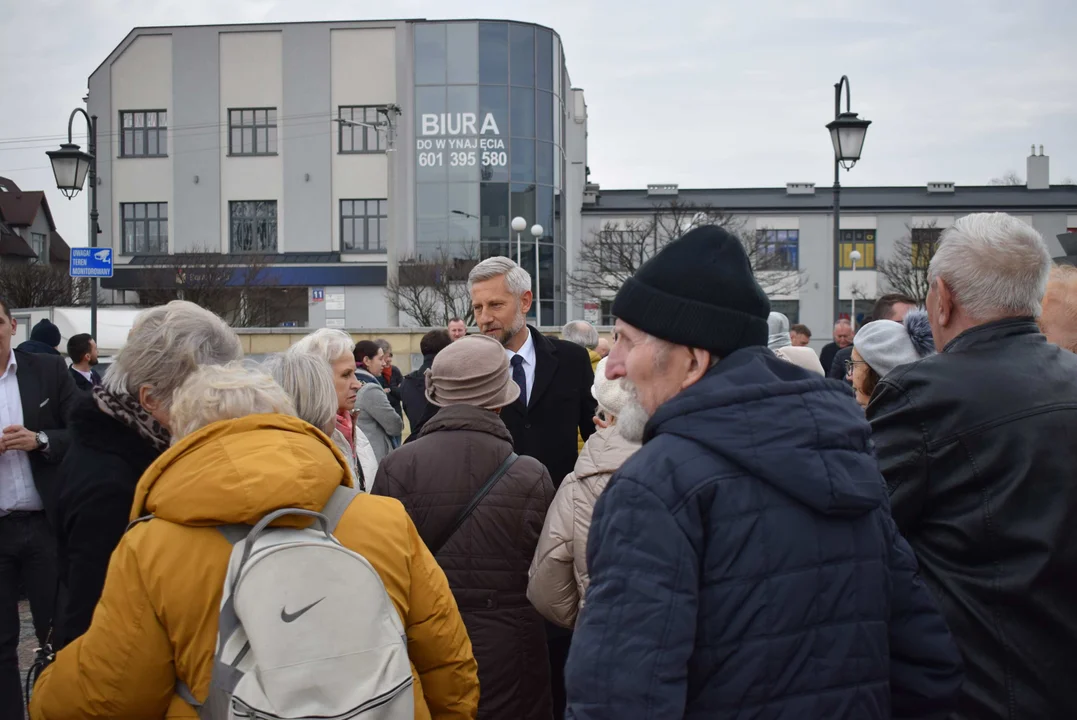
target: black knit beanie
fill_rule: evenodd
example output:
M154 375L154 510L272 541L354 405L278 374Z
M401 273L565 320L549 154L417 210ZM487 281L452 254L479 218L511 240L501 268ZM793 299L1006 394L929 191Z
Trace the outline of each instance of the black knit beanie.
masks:
M30 335L30 339L36 341L41 342L50 347L54 348L60 345L61 341L61 332L57 326L47 319L43 319L33 327Z
M770 303L754 276L742 244L734 235L719 227L705 226L694 229L668 245L646 263L623 284L613 303L612 315L649 334L677 344L707 350L723 358L741 347L767 346Z

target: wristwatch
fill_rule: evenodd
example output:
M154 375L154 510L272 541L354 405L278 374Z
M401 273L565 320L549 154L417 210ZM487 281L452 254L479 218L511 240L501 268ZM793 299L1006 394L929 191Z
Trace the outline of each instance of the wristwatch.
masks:
M49 439L46 433L42 431L36 432L37 449L40 450L47 448L49 444Z

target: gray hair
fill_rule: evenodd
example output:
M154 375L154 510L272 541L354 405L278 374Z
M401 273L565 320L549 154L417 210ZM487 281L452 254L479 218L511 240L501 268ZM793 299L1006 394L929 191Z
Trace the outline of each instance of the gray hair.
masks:
M1029 225L1005 213L976 213L961 218L941 234L938 248L929 265L929 280L932 284L941 278L950 289L956 301L970 318L981 321L989 321L1000 317L1039 316L1051 266L1051 259L1041 235Z
M594 350L598 345L599 339L599 335L595 327L588 322L581 320L575 320L568 323L562 328L562 339L584 347L590 350Z
M391 343L387 339L383 338L379 338L374 341L375 345L382 349L385 355L391 355L393 352Z
M180 439L215 422L240 418L255 414L277 413L295 416L296 412L290 398L271 376L263 372L244 367L240 362L221 366L204 366L192 373L176 391L171 413L171 424L174 443Z
M322 328L304 337L292 346L291 351L315 355L324 359L331 365L345 355L353 356L355 345L353 338L347 333L338 329Z
M475 283L489 280L499 277L505 277L507 286L510 292L517 296L521 296L532 289L532 280L530 274L510 258L496 255L479 263L470 271L467 284L469 293Z
M115 395L127 395L137 399L141 388L146 386L150 395L166 410L171 407L174 393L185 380L201 366L223 364L243 358L243 349L238 336L219 316L191 302L174 301L165 305L148 309L139 314L130 332L126 343L115 359L104 380L105 389Z
M270 375L280 385L293 401L297 417L329 434L333 432L338 403L333 376L329 364L317 355L293 351L270 355L262 365L262 370Z

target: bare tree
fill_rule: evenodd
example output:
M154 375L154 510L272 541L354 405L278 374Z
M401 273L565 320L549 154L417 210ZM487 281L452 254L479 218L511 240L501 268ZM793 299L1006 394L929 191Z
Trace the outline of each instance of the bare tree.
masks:
M1025 180L1019 176L1017 172L1013 170L1009 170L1001 176L989 180L988 185L993 186L1025 186Z
M477 262L477 254L474 245L467 245L459 252L449 253L439 249L432 257L402 259L398 267L398 278L387 281L386 292L387 300L394 309L407 316L420 327L445 327L453 317L463 318L470 326L474 318L467 286L468 275Z
M0 296L4 297L11 308L22 308L77 305L88 303L90 299L90 283L85 280L71 278L66 270L45 264L35 264L12 262L2 262L0 266Z
M770 295L795 294L807 279L796 267L796 253L776 239L775 231L746 229L742 221L727 213L710 206L672 200L664 203L655 203L653 214L621 224L607 223L582 242L576 271L568 278L568 286L576 297L613 297L628 278L632 277L644 263L671 242L690 230L705 225L719 226L738 237L744 248L759 282Z
M914 299L920 304L924 304L930 286L928 273L930 262L937 249L941 230L932 224L908 229L909 233L895 244L894 250L884 259L878 261L877 270L889 287L889 292L902 293Z

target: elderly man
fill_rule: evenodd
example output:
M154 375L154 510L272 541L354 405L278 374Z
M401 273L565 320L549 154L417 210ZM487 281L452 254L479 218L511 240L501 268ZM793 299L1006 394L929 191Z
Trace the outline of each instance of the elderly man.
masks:
M881 468L890 490L893 517L919 557L925 579L934 591L967 662L967 677L960 701L961 718L1077 718L1077 697L1069 686L1077 650L1077 610L1073 590L1077 569L1077 484L1073 483L1077 459L1077 356L1047 342L1035 323L1052 263L1039 232L1006 214L974 214L963 217L943 233L929 269L927 309L939 354L894 370L879 383L867 409Z
M1050 342L1077 354L1077 267L1069 266L1059 266L1052 269L1043 302L1039 323L1041 330Z
M869 428L848 389L781 360L767 349L769 301L754 278L741 242L725 230L710 226L693 230L661 251L624 284L613 303L617 337L605 371L608 378L626 377L636 397L621 414L648 416L641 449L618 470L596 505L588 543L589 588L566 671L570 717L583 719L774 718L930 718L948 712L961 684L960 656L928 591L918 579L915 558L890 518L885 489L872 453Z
M595 349L600 358L604 358L609 355L611 348L609 340L605 338L600 337L597 345Z
M459 340L467 335L467 326L465 321L458 317L454 317L447 323L447 330L452 341Z

